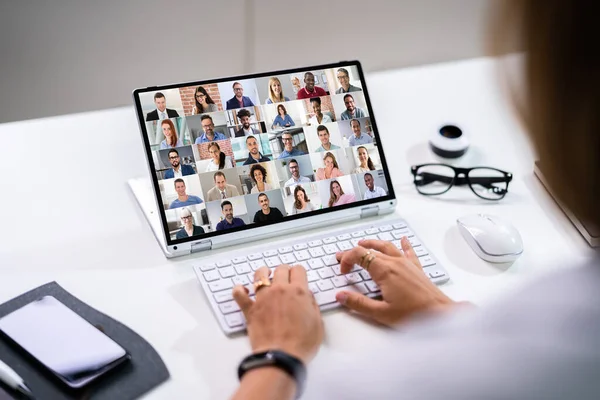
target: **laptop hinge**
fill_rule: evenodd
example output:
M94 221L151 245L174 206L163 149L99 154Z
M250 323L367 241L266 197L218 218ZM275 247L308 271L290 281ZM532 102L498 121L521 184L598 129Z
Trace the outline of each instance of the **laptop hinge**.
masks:
M375 206L370 206L362 208L361 211L361 218L366 218L378 215L379 211L379 206L377 205L373 205Z
M209 240L202 240L191 244L191 253L194 253L204 251L211 250L212 246L212 240L208 239Z

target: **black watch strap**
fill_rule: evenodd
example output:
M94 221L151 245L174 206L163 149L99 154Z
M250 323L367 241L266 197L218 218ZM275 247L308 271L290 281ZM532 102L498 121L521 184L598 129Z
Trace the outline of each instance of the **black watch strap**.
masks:
M297 358L285 352L277 350L270 350L265 352L253 354L246 357L240 364L238 368L238 377L240 381L245 373L253 369L268 366L278 367L290 375L296 381L296 397L299 398L303 391L306 378L306 368L303 362Z

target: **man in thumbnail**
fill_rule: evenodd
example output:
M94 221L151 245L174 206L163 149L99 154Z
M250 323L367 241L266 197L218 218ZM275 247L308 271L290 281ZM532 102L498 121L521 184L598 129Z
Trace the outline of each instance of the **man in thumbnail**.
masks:
M337 78L341 86L340 88L336 90L335 94L344 94L350 92L361 91L362 89L358 87L354 86L349 83L349 72L344 68L339 68L337 71Z
M349 139L349 146L356 146L361 145L368 144L373 142L373 138L365 133L361 132L361 126L360 121L356 119L352 119L350 123L352 128L353 134Z
M300 175L299 165L296 159L292 159L288 162L288 166L291 173L291 178L285 182L285 187L289 186L301 184L305 183L309 183L311 182L310 178L306 177Z
M310 72L305 72L304 79L305 87L299 90L297 94L297 99L304 99L308 98L326 96L327 92L323 89L315 85L315 81L314 74Z
M364 200L380 197L386 196L387 194L383 188L374 185L374 179L371 173L365 173L364 177L364 181L367 189L364 196Z
M205 233L204 229L200 226L194 225L193 217L191 212L188 208L184 208L181 212L181 219L183 227L176 234L176 239L181 239L193 236L196 236Z
M259 151L259 147L258 142L255 136L247 136L246 139L246 145L249 152L247 160L242 165L246 165L263 162L270 161L270 158L262 155Z
M309 124L312 126L333 122L330 116L322 113L321 106L321 98L315 97L316 98L311 98L310 102L313 109L314 116L309 119Z
M169 161L173 167L164 173L164 179L179 178L183 176L192 175L196 173L191 165L181 164L180 156L176 149L171 149L168 154Z
M218 132L214 130L215 125L211 116L206 114L201 116L201 125L204 133L195 140L195 144L199 144L209 142L220 140L225 140L228 138L222 133Z
M217 231L225 230L242 226L245 226L245 222L241 218L233 217L233 206L230 201L226 200L221 203L222 212L224 219L219 222L216 226Z
M208 191L207 196L207 201L223 200L224 199L239 196L239 192L237 188L233 185L227 183L226 178L223 172L217 171L214 175L214 180L215 186Z
M294 148L293 143L293 136L287 132L282 135L282 140L284 147L284 151L279 155L278 159L283 159L283 158L299 156L306 154L302 151Z
M154 96L154 102L157 108L147 114L146 121L150 121L161 120L171 118L180 117L176 110L166 108L166 99L164 94L158 91Z
M177 193L178 197L171 203L169 207L170 209L188 206L203 203L203 201L200 197L186 194L186 186L185 181L181 178L177 178L174 182L175 189Z
M330 134L327 127L323 125L319 125L317 128L317 132L319 139L321 142L321 146L314 151L319 152L323 152L327 151L340 149L340 147L335 145L330 142Z
M246 109L242 109L236 114L242 126L239 130L235 132L235 137L241 137L260 134L260 131L250 126L250 122L251 112Z
M282 220L284 216L278 208L269 206L269 200L268 196L264 193L260 193L258 197L258 202L262 210L257 211L254 217L254 223L268 222Z
M243 96L243 88L242 84L238 82L234 82L233 86L234 96L226 102L226 109L228 110L247 107L254 106L253 102L249 97Z
M362 118L367 116L364 110L355 106L354 97L350 94L346 94L343 99L346 109L347 110L341 113L341 120L350 120L356 118Z

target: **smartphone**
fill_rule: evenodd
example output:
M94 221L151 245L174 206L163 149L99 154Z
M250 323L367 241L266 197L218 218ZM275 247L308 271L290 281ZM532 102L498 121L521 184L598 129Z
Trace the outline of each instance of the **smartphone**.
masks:
M0 319L0 332L28 354L70 388L79 389L131 358L128 352L106 335L83 318L52 296L44 296L1 318Z

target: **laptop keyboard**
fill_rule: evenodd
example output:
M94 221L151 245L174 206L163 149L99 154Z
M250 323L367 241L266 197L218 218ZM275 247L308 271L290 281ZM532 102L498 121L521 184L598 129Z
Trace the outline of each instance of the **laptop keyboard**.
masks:
M236 285L245 285L254 297L253 276L255 271L265 265L273 271L279 264L301 265L306 269L310 289L322 311L340 306L335 299L336 293L343 290L353 290L371 297L379 296L381 292L366 270L357 265L347 274L342 274L335 256L336 252L352 249L362 239L377 239L391 242L400 249L400 238L407 236L423 267L423 271L435 284L442 284L449 280L448 274L403 220L393 220L354 226L348 229L312 236L307 239L296 239L296 243L286 243L246 250L229 256L225 255L199 261L194 266L194 270L210 302L214 312L223 330L229 334L245 330L244 318L232 295L232 288Z

